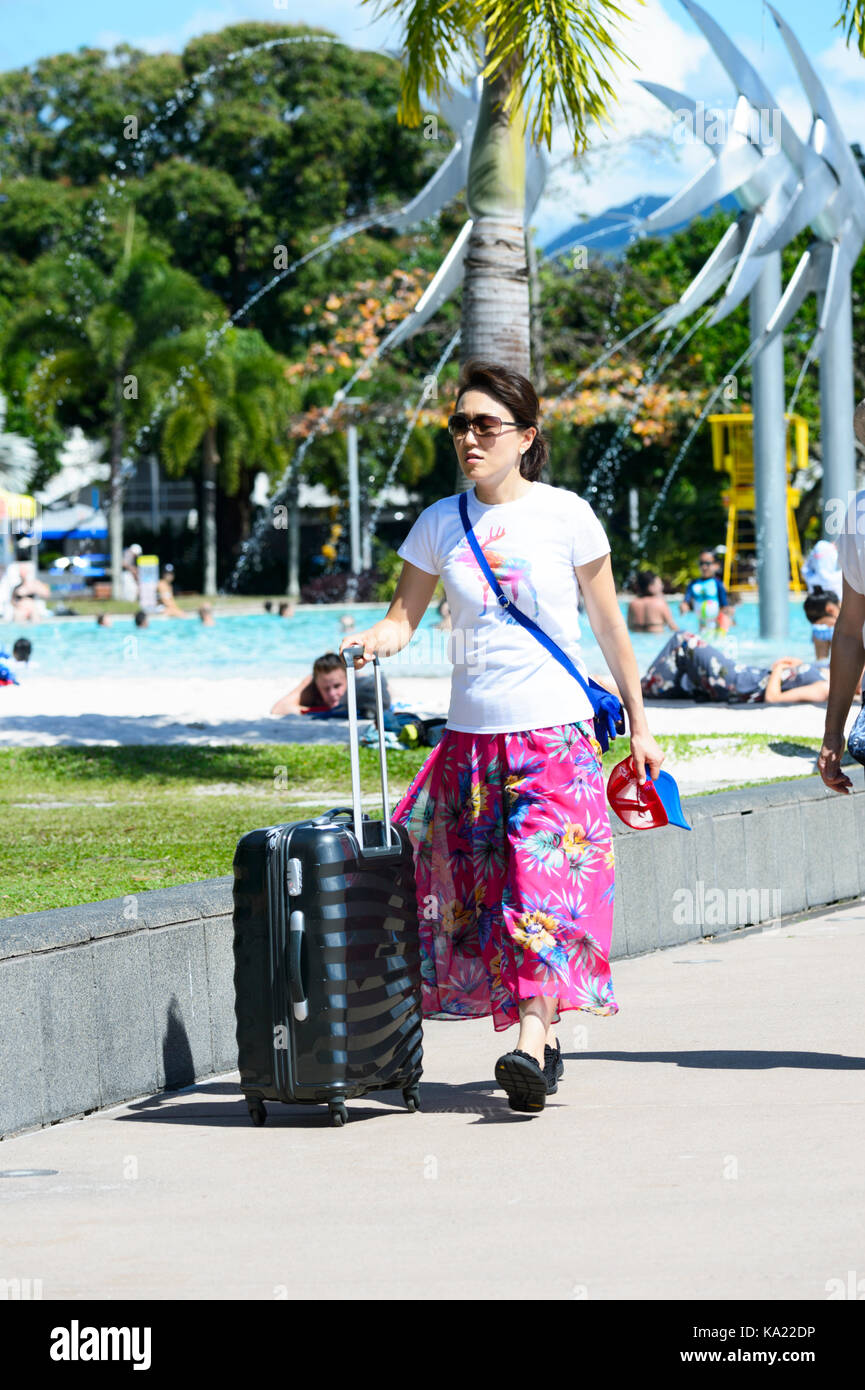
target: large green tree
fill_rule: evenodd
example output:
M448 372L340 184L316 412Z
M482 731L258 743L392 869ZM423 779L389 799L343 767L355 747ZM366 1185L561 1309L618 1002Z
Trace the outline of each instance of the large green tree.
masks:
M160 252L149 245L134 246L131 233L117 267L108 275L86 257L68 258L52 252L38 259L31 268L33 298L11 320L3 340L13 358L32 362L24 390L27 411L41 426L80 423L105 441L110 464L109 521L113 597L121 597L123 533L123 464L126 453L159 406L165 377L155 351L169 337L194 324L210 323L215 327L224 314L218 301L206 293L194 278L171 266Z
M294 394L286 381L283 360L272 351L257 331L228 328L211 348L202 329L192 330L155 347L151 359L172 378L186 367L178 398L166 414L161 432L160 451L168 474L181 476L197 456L200 461L202 500L203 593L209 597L217 593L217 487L219 483L229 497L236 495L245 476L260 470L279 478L291 457L287 439Z

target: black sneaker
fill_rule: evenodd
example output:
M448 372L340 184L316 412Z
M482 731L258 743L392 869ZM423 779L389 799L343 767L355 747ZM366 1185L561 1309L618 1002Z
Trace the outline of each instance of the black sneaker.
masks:
M543 1110L548 1089L544 1070L533 1056L520 1050L515 1050L499 1058L495 1066L496 1082L506 1091L511 1110L533 1113Z
M547 1095L556 1094L558 1080L563 1075L564 1067L558 1038L556 1038L556 1046L555 1050L545 1044L544 1053L544 1065L543 1069L547 1084Z

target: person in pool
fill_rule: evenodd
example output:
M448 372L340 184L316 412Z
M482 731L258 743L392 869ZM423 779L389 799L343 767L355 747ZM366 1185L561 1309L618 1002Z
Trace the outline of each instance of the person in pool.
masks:
M704 548L699 557L700 577L689 582L684 597L680 603L680 611L684 613L695 612L703 623L711 621L712 626L721 626L720 615L724 615L729 622L733 622L733 610L727 591L717 572L719 567L715 556L711 550ZM717 604L717 609L703 607L707 603L711 605Z
M166 563L162 575L157 584L157 595L161 608L161 616L184 618L188 616L177 604L174 595L173 587L175 574L173 565Z
M820 663L828 660L834 628L840 613L840 603L837 593L817 587L806 598L803 605L806 617L811 625L811 634L814 647L816 660Z
M828 699L829 687L828 673L817 666L789 656L779 658L768 667L738 663L720 649L689 633L679 632L673 636L658 654L642 678L641 686L644 699L685 699L733 704L746 703L823 703Z
M0 685L16 685L20 684L18 677L26 671L32 650L32 643L27 638L19 638L14 643L11 656L0 648Z
M636 574L634 581L634 589L635 597L629 603L627 617L628 630L662 634L666 625L674 632L679 630L679 625L674 618L667 601L663 595L663 583L660 576L650 571L641 571Z
M322 716L348 718L346 666L341 656L330 651L316 659L310 676L304 678L272 707L270 715L311 714ZM366 676L356 676L357 710L359 717L374 718L376 714L374 672ZM383 709L390 708L391 699L383 673L381 674Z

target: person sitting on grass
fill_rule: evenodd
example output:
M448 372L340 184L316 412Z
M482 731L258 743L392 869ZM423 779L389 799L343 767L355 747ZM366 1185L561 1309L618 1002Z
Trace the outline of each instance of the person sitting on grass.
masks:
M313 714L322 717L335 717L348 718L347 689L348 679L344 662L337 653L329 652L316 659L310 676L304 678L272 707L270 715ZM376 713L374 671L365 676L356 675L357 711L359 717L374 718ZM383 673L381 679L383 709L390 708L391 700Z
M733 704L746 703L823 703L828 699L829 687L828 673L796 657L781 657L767 667L738 663L720 649L691 634L679 632L672 637L657 655L641 680L642 696L649 699L685 699Z
M652 633L663 633L665 625L675 632L679 630L679 625L674 618L667 601L663 595L663 583L660 576L650 571L642 571L635 574L634 585L635 597L629 602L627 617L627 625L630 631L642 631Z

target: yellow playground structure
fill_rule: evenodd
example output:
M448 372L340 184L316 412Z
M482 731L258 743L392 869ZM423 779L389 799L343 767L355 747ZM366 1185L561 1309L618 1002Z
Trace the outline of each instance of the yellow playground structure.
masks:
M753 439L753 415L749 412L713 415L708 418L712 433L713 466L716 470L729 472L732 486L721 496L728 514L723 580L728 591L752 591L756 589L756 538ZM791 478L797 471L806 469L808 458L808 423L802 416L788 414L786 444L786 512L791 591L802 591L806 587L801 578L802 553L795 514L801 492L791 485Z

